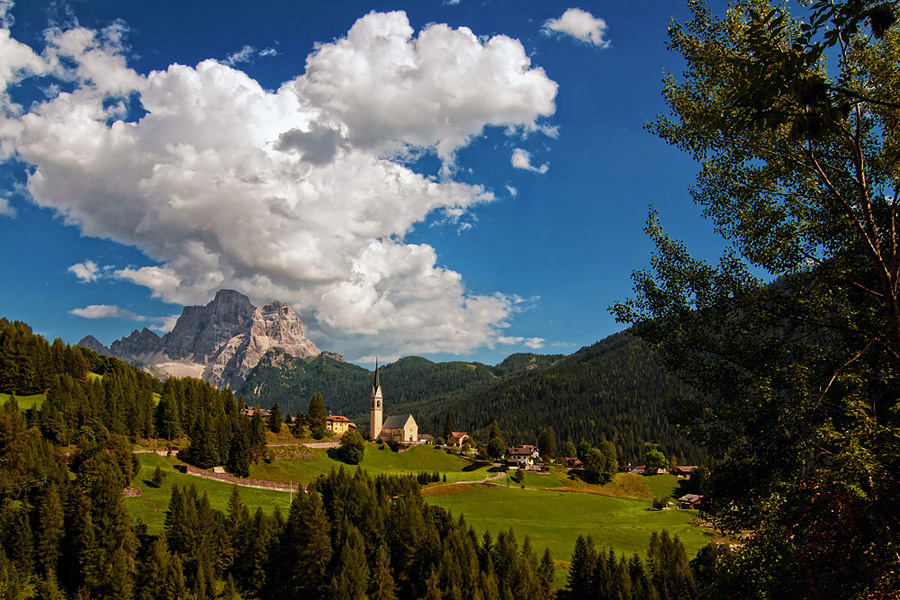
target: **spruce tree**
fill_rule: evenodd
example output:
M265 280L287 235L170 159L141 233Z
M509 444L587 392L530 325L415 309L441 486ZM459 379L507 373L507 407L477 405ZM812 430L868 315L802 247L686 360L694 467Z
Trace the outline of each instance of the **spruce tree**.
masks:
M283 422L283 418L277 401L275 401L271 410L268 422L268 426L269 430L276 434L279 434L282 428Z
M389 555L383 544L378 547L375 556L375 561L372 570L371 582L369 588L369 598L372 600L397 600L396 587L390 570Z
M452 417L449 409L447 412L443 430L443 437L446 443L449 441L453 431L454 426Z
M63 509L56 484L51 484L46 490L38 511L38 519L39 529L37 537L37 561L40 573L45 574L56 572L60 555L60 547L65 533Z

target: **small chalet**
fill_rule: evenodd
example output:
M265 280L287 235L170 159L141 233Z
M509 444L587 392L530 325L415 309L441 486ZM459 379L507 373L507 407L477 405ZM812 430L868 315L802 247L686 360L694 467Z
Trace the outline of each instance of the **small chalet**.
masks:
M695 466L678 466L675 470L675 475L681 478L689 478L694 471L699 467Z
M521 446L507 448L507 455L510 460L515 460L521 465L525 465L525 466L534 464L534 460L539 458L540 454L536 446L530 445L525 445Z
M326 419L326 429L334 435L342 435L348 431L352 424L347 417L338 415L329 415Z
M679 504L680 508L685 509L692 509L696 510L699 509L702 503L703 496L695 494L688 494L678 499Z
M566 457L565 460L566 466L569 468L580 469L584 466L582 461L576 457Z
M467 432L457 432L453 431L450 435L445 442L449 446L456 446L460 447L468 441L471 442L472 438Z
M389 442L393 441L400 442L417 442L419 437L418 432L418 427L412 415L409 414L405 415L398 415L389 417L383 424L377 439Z

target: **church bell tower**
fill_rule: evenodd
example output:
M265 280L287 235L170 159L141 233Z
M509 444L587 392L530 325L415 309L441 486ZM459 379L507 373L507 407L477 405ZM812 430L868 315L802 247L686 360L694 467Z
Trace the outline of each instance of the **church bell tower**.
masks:
M373 442L377 439L382 429L383 419L383 400L382 389L380 384L377 359L376 363L374 381L371 393L370 404L370 438Z

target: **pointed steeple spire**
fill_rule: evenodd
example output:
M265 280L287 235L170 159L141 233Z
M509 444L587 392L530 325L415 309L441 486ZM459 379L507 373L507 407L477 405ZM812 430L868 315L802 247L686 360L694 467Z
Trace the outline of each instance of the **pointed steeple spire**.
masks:
M376 356L376 362L373 387L374 390L378 390L380 386L380 383L378 367L378 360Z

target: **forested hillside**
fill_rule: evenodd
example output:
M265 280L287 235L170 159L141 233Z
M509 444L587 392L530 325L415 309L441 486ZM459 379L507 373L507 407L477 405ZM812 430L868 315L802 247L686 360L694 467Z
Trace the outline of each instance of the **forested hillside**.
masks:
M675 455L682 464L700 462L703 452L679 435L666 418L667 400L673 396L692 394L690 389L664 372L648 345L624 331L583 349L553 366L526 374L468 396L451 407L456 428L470 429L479 439L487 439L490 426L495 419L510 443L535 443L540 432L548 426L552 426L558 439L575 443L584 440L595 446L606 440L614 442L622 459L626 461L641 461L648 444L657 444L666 455ZM419 421L439 429L445 418L445 412L439 410Z
M363 426L368 423L369 397L374 374L359 366L344 362L326 353L311 359L298 359L278 350L272 350L262 359L239 390L248 404L269 407L276 401L283 410L306 412L310 397L316 393L322 393L329 411L347 416ZM406 414L422 415L442 410L478 391L517 375L546 367L564 359L563 355L514 354L496 366L457 361L437 363L417 356L406 357L380 367L380 380L385 393L386 414Z

